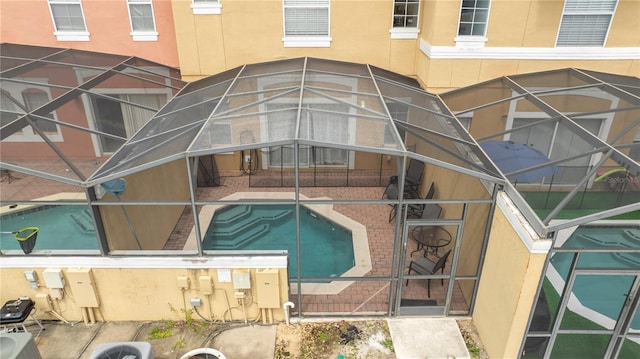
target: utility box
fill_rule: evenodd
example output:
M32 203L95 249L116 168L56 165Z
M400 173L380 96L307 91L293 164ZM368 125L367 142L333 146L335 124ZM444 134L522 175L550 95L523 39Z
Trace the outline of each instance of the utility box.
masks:
M200 292L204 295L209 295L213 294L213 284L211 276L200 276L199 279L199 286Z
M259 308L280 308L280 301L279 278L277 269L258 269L255 276L256 282L257 302Z
M99 307L99 300L93 279L91 268L77 268L75 269L68 269L66 273L69 283L69 287L71 288L76 304L80 307Z
M234 289L251 289L250 276L250 274L249 270L233 270L233 283Z
M57 269L47 268L42 273L43 279L47 288L54 289L64 289L65 284L61 269Z

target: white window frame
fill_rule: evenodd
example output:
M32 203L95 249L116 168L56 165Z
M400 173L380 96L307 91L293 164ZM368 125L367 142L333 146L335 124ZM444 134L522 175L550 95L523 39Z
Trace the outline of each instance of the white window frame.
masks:
M417 3L418 7L417 17L415 27L399 26L394 26L396 16L408 16L396 14L396 6L400 6L404 5L406 11L406 7L410 4L403 0L394 0L392 3L392 27L389 31L391 35L391 39L417 39L418 35L420 31L419 28L421 9L421 0L408 0Z
M193 0L190 6L194 15L205 15L212 14L217 15L221 14L222 5L219 0Z
M48 0L49 9L52 20L54 27L54 34L58 41L89 41L90 34L87 30L86 20L84 15L84 11L82 5L81 0ZM79 6L81 11L83 20L84 30L59 30L57 26L55 17L54 17L52 5L75 5Z
M561 19L557 34L555 46L558 47L605 47L612 21L618 5L619 0L580 0L580 3L576 2L578 0L565 0ZM570 21L569 19L576 17L591 17L605 16L609 16L609 21L601 44L576 44L577 40L581 40L575 38L571 40L574 43L561 43L561 33L564 24L566 27ZM611 10L606 10L597 8L598 4L602 5L606 2L615 2ZM580 38L585 28L583 27L578 37ZM574 7L579 4L584 4L579 8ZM596 8L590 8L592 4L596 6ZM582 24L586 26L591 24Z
M156 30L155 15L152 0L127 0L127 10L128 10L131 29L130 35L132 36L133 41L158 41L158 33ZM134 30L133 20L131 12L131 5L148 5L151 10L151 14L153 21L153 30L138 31Z
M486 36L490 18L491 6L491 0L487 0L489 4L487 8L487 17L485 21L484 32L482 35L460 35L460 24L462 19L462 15L463 5L465 0L461 0L460 3L460 8L459 12L457 29L456 31L457 35L454 39L457 47L473 48L474 47L483 47L488 40ZM475 14L471 24L475 23ZM476 8L474 5L474 9Z
M331 17L330 0L282 0L283 8L283 33L284 35L282 39L284 47L329 47L332 40L330 36L331 23L330 22ZM290 8L327 8L327 35L313 36L303 36L287 35L286 26L286 9Z
M16 99L20 99L24 101L23 93L28 90L33 89L43 92L48 96L50 102L52 98L49 88L28 84L12 83L12 85L3 87L10 95ZM9 142L44 142L44 139L37 134L29 124L27 126L7 137L4 141ZM64 142L60 129L60 125L56 124L57 132L45 132L48 139L53 142ZM44 84L48 82L46 79L38 78L31 78L27 79L30 82L36 82ZM52 114L54 120L58 121L55 109ZM26 103L22 104L26 107Z

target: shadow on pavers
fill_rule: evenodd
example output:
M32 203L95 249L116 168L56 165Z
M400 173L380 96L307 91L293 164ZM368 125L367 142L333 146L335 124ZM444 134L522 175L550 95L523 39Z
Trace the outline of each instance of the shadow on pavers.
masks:
M59 322L44 322L45 329L38 334L36 330L29 329L33 335L41 355L43 359L89 359L97 345L109 343L139 341L150 342L154 359L178 359L187 352L194 349L206 347L214 348L225 354L227 359L271 359L275 350L276 326L217 323L199 332L186 328L175 327L171 331L171 336L165 338L151 339L149 335L154 330L163 326L163 322L99 322L94 324L76 323L67 324Z

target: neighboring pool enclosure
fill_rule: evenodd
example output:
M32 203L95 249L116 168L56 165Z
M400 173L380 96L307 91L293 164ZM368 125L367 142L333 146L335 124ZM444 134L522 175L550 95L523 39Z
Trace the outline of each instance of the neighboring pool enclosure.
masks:
M510 275L536 260L541 263L527 292L536 293L521 348L527 357L580 357L595 352L635 356L640 350L640 163L640 84L638 78L574 69L508 76L437 95L423 91L417 80L370 65L306 57L244 65L188 84L180 80L179 70L138 58L76 50L1 44L1 113L0 254L15 262L47 257L170 258L186 262L240 257L248 268L260 268L251 258L280 258L288 270L284 301L294 302L296 315L405 315L468 316L490 317L492 296L522 298L522 294L507 292ZM15 232L24 228L38 228L28 255ZM514 287L527 282L524 276L513 280Z

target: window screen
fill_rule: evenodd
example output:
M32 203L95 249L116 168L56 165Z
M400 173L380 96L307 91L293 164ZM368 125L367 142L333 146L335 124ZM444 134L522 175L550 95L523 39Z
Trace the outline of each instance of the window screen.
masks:
M603 46L605 42L611 20L617 4L617 0L566 0L561 24L558 35L557 46Z
M50 0L49 3L56 31L86 31L86 28L82 10L80 0Z
M128 0L132 31L155 31L155 27L151 0Z

